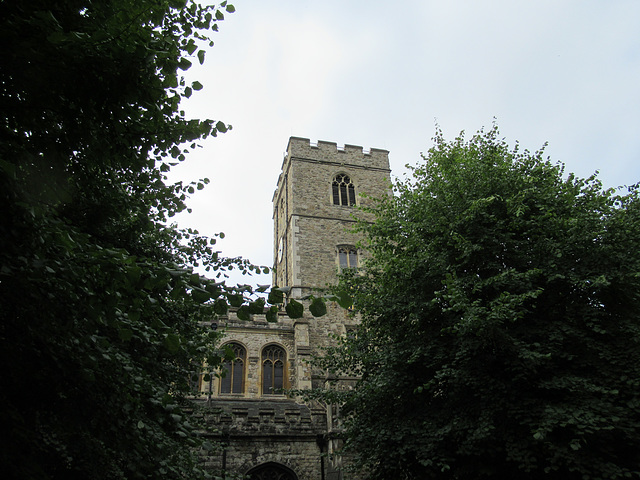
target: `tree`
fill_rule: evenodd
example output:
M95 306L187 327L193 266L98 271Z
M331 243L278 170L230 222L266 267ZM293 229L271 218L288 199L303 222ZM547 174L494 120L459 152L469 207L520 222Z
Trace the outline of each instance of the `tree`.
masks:
M191 450L197 443L192 419L184 410L191 375L204 363L215 370L222 354L214 348L218 335L204 324L234 304L244 312L264 311L265 301L253 299L251 287L233 288L222 283L226 269L262 270L243 259L220 258L213 248L216 241L168 223L175 214L186 209L186 198L209 181L169 184L165 174L203 139L231 128L219 121L186 119L179 102L203 87L198 81L187 84L181 72L205 58L204 49L226 12L234 12L233 5L203 6L192 0L36 0L0 2L0 103L3 114L0 136L0 352L3 368L0 396L0 460L5 478L196 478L204 473L198 470ZM195 266L203 266L217 277L215 281L194 273Z
M362 316L361 328L327 355L322 364L336 373L354 370L361 378L352 392L327 394L345 402L347 448L355 455L356 463L373 479L473 478L568 479L638 478L640 474L640 203L636 185L621 195L603 188L595 176L585 179L564 175L563 167L543 158L543 150L533 153L507 147L496 127L466 140L462 136L448 143L438 131L433 147L412 172L412 178L395 183L395 195L380 199L371 209L377 220L357 227L365 234L364 247L372 254L361 274L342 276L340 288L353 296L355 308Z

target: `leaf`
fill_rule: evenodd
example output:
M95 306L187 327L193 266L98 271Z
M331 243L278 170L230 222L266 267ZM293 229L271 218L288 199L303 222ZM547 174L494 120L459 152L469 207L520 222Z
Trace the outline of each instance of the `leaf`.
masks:
M237 309L237 316L239 320L247 321L251 319L249 306L244 305Z
M165 86L168 87L177 88L178 86L178 78L176 74L167 74L165 78Z
M51 33L48 37L47 35L47 40L51 43L57 45L61 44L67 41L68 39L67 35L64 32L58 31Z
M251 314L260 314L264 313L265 301L263 298L259 298L259 299L253 302L250 302L248 307Z
M186 50L189 55L192 55L195 51L197 48L197 46L194 40L195 39L190 39L188 43L187 42Z
M228 311L228 305L224 298L218 298L214 303L214 313L218 315L226 315Z
M229 302L229 304L233 307L240 307L243 303L243 296L238 294L227 294L227 298Z
M177 334L169 333L164 339L164 344L168 351L175 354L180 348L180 339Z
M192 298L198 303L203 303L209 300L211 297L210 293L206 290L202 288L198 287L193 287L191 291Z
M284 293L276 287L273 287L270 292L268 296L267 301L271 304L280 304L284 302Z
M203 86L199 81L193 81L191 87L192 85L193 90L199 91L200 90L204 87Z
M353 301L351 297L346 291L342 290L337 293L336 296L337 303L343 308L347 309L351 307L353 305Z
M304 308L302 304L294 299L291 299L286 306L285 310L288 316L293 319L302 318L304 312Z
M324 316L327 312L327 308L324 299L320 298L314 298L311 303L309 307L311 314L315 317L319 317Z
M204 441L201 446L204 450L209 451L214 451L214 446L208 441Z
M133 331L130 329L126 328L122 328L118 330L118 332L119 338L124 341L129 341L131 340L133 336Z
M269 308L266 314L266 318L267 322L271 322L272 323L277 322L278 318L278 311L279 311L278 307L274 305Z
M12 178L15 178L16 174L16 166L7 161L3 160L0 159L0 170L5 172L6 174Z
M213 283L209 283L204 287L207 292L209 292L212 297L217 297L221 295L222 291L220 288L219 284Z
M202 65L204 63L205 59L205 53L207 53L203 50L199 50L197 55L198 57L199 63Z

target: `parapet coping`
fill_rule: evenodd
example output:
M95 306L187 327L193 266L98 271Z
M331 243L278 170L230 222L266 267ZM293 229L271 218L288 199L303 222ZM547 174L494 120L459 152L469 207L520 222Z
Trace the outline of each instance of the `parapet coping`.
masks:
M320 140L313 142L308 138L292 136L289 140L287 151L288 153L291 144L295 142L299 143L303 143L311 148L314 148L324 150L332 150L340 153L355 152L361 152L364 156L369 156L375 153L389 154L389 151L385 149L373 148L373 147L366 149L358 145L347 144L339 145L335 142L332 142Z

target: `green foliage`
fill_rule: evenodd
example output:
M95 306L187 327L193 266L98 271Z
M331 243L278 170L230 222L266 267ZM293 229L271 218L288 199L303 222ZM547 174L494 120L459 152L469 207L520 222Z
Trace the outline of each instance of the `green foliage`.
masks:
M203 475L193 460L192 448L199 443L185 399L191 392L190 382L204 364L209 366L208 378L220 364L221 353L214 348L220 334L203 326L217 315L225 315L231 303L243 319L266 308L264 301L255 299L251 288L233 288L194 273L196 266L223 280L228 269L268 273L268 268L254 266L242 258L221 258L213 248L217 240L167 223L185 209L188 196L203 188L209 181L169 184L165 175L203 139L231 129L221 121L187 119L179 103L204 87L198 80L188 85L182 75L195 61L202 64L220 20L236 9L225 1L216 7L189 0L63 0L52 2L0 2L0 103L3 114L0 147L0 355L4 369L0 397L0 461L6 478L64 479L73 478L197 478Z
M179 101L204 87L197 80L188 85L181 74L195 62L204 63L204 50L225 13L234 11L233 5L204 6L190 0L36 1L28 2L0 2L0 104L4 115L0 133L0 349L3 371L0 399L0 458L6 478L201 478L190 449L199 443L185 399L193 376L205 362L213 371L220 363L221 353L214 348L220 335L202 326L216 315L227 314L229 300L254 313L265 307L264 301L251 298L252 290L233 288L195 274L194 267L201 266L219 279L232 267L248 272L265 270L239 258L220 258L213 249L216 241L168 224L169 219L185 209L188 196L208 184L208 178L188 184L168 184L166 173L203 139L231 128L220 121L186 119Z
M284 302L284 294L282 290L280 288L274 287L270 292L267 299L269 303L274 304L280 304Z
M474 478L569 479L637 478L640 474L640 309L640 203L636 186L623 195L604 189L595 177L584 179L564 175L563 168L543 158L543 151L532 153L507 147L495 127L472 138L446 142L439 131L423 163L414 169L412 178L395 184L395 195L384 198L371 208L377 221L358 226L365 235L364 245L372 254L363 274L343 277L340 291L349 292L363 320L357 334L344 340L321 365L336 373L355 372L362 377L356 388L345 397L347 445L356 454L357 464L374 479Z
M310 304L309 309L311 314L315 317L319 317L324 316L327 312L326 304L324 298L313 298Z
M302 318L304 309L303 304L299 302L292 298L287 304L285 308L286 312L289 317L293 319Z

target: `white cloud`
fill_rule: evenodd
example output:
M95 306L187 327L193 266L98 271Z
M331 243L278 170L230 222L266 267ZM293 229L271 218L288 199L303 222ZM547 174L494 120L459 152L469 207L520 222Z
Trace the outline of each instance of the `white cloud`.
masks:
M585 177L598 168L606 186L640 181L640 58L639 3L633 0L591 1L534 1L495 0L403 1L399 2L326 0L322 2L236 0L237 12L224 22L204 67L191 73L206 86L187 106L190 116L219 118L234 125L234 130L208 143L174 173L182 178L210 177L213 183L191 201L195 215L180 220L208 234L222 229L228 236L220 245L226 255L243 255L260 264L272 263L271 199L289 135L389 149L394 173L401 173L404 163L415 163L430 144L435 118L450 139L462 129L470 133L490 124L495 116L508 141L520 140L522 146L534 150L549 140L548 155L567 164L567 169Z

